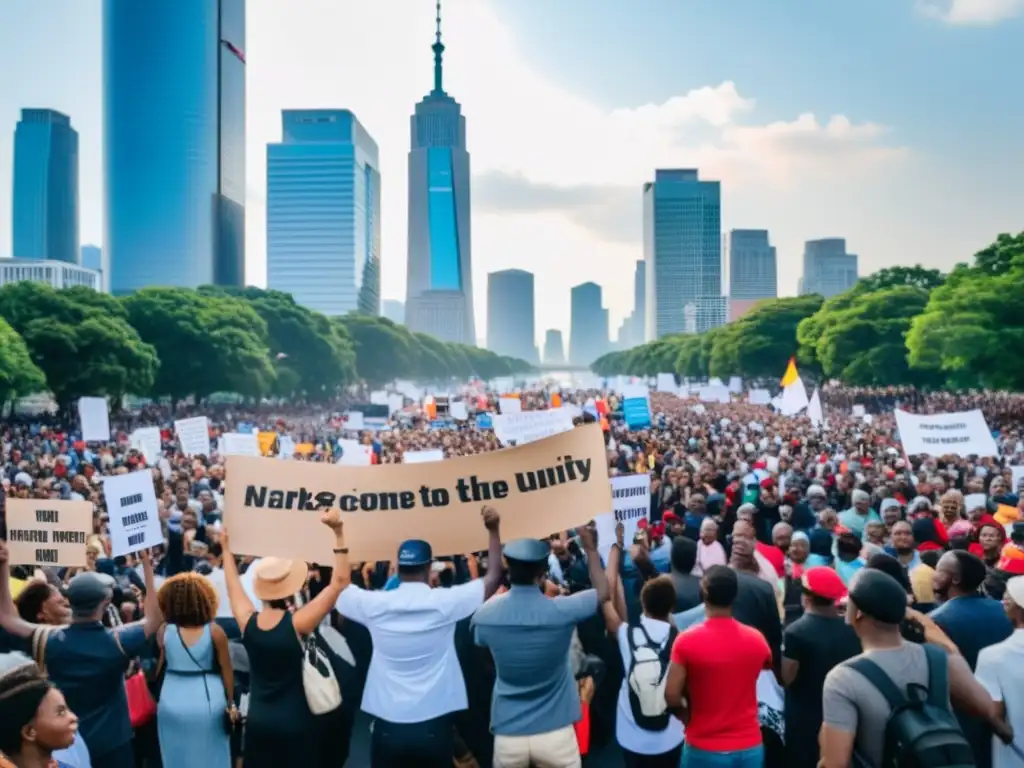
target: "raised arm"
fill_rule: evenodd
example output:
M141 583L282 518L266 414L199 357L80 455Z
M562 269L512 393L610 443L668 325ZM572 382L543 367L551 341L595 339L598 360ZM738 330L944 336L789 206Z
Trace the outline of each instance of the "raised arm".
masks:
M335 605L341 593L351 582L351 567L344 537L340 510L335 509L326 511L321 521L332 530L334 539L334 563L331 581L314 599L297 610L293 616L293 625L299 634L305 636L312 634L323 619Z
M616 531L619 541L612 546L605 571L611 595L611 599L603 603L601 608L607 630L612 634L616 634L619 628L626 620L627 616L620 572L622 527L621 522L617 527Z
M593 527L589 525L578 529L579 537L587 559L588 570L591 584L597 593L599 603L607 602L610 598L609 586L597 547L596 533Z
M221 529L221 539L223 567L226 587L233 616L237 623L240 631L244 634L249 619L256 611L241 582L236 561L230 547L230 540L227 527Z
M0 540L0 628L13 636L27 639L31 637L38 626L22 619L19 615L14 604L10 586L10 573L9 554L6 542Z
M156 587L154 570L151 552L147 550L138 554L142 562L145 593L143 628L146 639L153 637L164 623L164 619L158 598L158 591Z
M481 514L486 528L489 534L488 551L488 568L484 583L485 594L484 600L488 599L494 595L502 584L503 577L502 552L500 533L500 517L497 511L492 507L484 507Z

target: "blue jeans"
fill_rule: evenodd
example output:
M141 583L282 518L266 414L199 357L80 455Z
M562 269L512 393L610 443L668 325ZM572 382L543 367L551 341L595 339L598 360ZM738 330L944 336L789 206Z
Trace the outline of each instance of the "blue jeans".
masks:
M698 749L685 743L682 757L681 768L763 768L764 762L764 748L761 744L751 749L727 752L717 752Z

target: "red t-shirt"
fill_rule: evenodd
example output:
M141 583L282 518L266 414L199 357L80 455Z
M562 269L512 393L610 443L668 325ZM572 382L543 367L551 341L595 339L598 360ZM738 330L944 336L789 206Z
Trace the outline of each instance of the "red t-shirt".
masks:
M731 618L711 618L679 635L674 642L670 661L686 668L686 691L691 719L686 727L686 743L700 750L720 752L750 749L762 744L759 722L756 683L761 671L772 667L772 655L767 642L758 631Z
M775 569L780 578L785 576L785 556L782 550L775 546L758 541L756 544L756 548L771 564Z

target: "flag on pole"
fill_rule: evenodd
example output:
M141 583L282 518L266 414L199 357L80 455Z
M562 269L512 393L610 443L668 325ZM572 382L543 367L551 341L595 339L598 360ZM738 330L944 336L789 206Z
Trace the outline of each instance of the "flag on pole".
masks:
M794 383L798 378L798 371L796 366L795 357L791 357L788 362L786 370L781 382L781 386L784 388L788 387Z

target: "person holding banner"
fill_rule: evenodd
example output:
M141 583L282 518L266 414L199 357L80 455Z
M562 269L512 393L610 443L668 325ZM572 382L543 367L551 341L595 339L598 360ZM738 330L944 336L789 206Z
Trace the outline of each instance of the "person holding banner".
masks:
M466 686L454 644L455 624L471 615L500 588L503 574L498 511L485 506L480 515L489 535L487 575L447 589L431 589L429 585L433 555L429 542L411 539L400 544L397 558L399 587L388 591L367 591L349 583L337 600L337 610L345 617L368 628L374 643L361 708L372 717L370 754L371 768L451 768L454 750L453 713L469 708Z
M340 510L327 510L320 521L334 532L334 561L331 582L311 601L296 609L294 597L307 585L308 566L303 561L266 557L255 566L254 594L263 603L260 611L255 608L241 580L226 527L220 533L226 585L233 615L243 632L243 641L250 663L251 688L244 747L245 768L280 768L287 765L302 766L316 765L319 754L312 715L307 704L303 683L304 640L310 637L330 611L341 592L351 583L351 573Z

